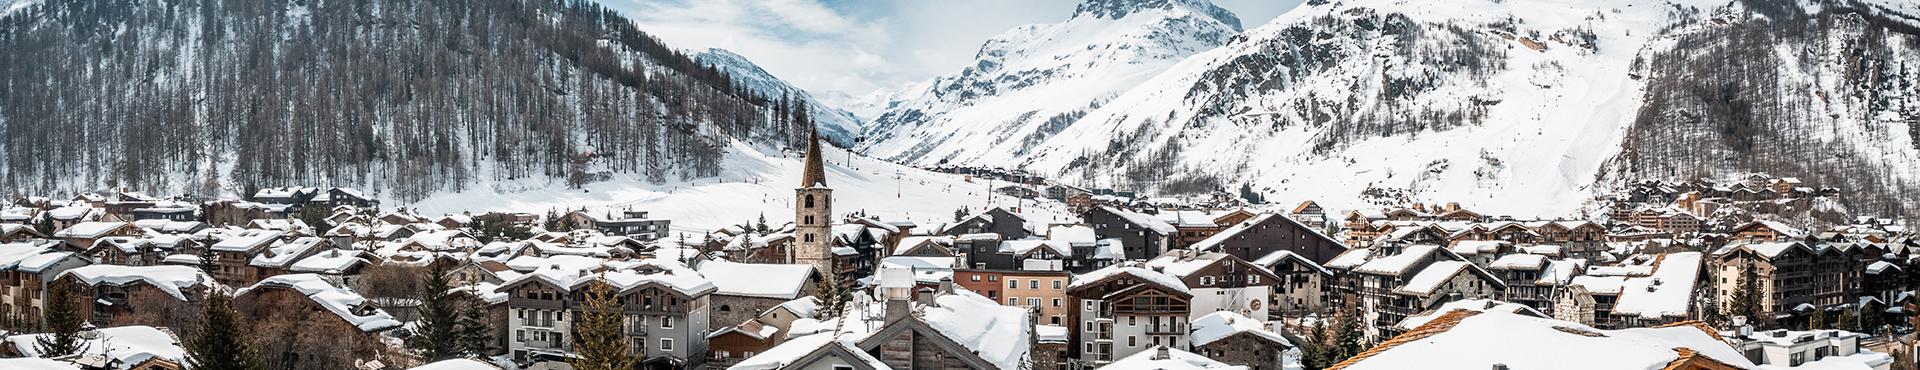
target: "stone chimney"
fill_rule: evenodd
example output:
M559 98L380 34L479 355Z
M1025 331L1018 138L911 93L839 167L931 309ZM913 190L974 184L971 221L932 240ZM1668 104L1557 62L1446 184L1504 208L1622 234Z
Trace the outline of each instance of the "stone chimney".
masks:
M893 299L889 299L884 302L885 318L885 322L892 322L906 318L911 311L911 302L905 300Z
M1171 358L1171 356L1169 348L1165 346L1157 346L1155 353L1151 359L1154 360L1167 360Z
M935 299L939 295L936 290L929 288L921 288L915 296L917 303L922 306L931 307L939 307Z
M954 282L952 276L942 277L939 284L938 294L942 295L953 294L954 292Z

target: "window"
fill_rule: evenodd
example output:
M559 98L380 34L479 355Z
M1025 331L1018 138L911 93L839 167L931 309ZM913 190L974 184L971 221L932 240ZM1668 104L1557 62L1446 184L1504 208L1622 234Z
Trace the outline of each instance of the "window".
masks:
M1029 297L1031 298L1027 298L1027 305L1033 307L1041 307L1041 302L1040 298L1035 298Z
M1018 299L1014 297L1008 297L1007 300L1007 305L1011 306L1013 305L1017 305Z
M1204 276L1201 280L1201 284L1208 286L1214 285L1214 277L1210 276Z
M973 282L981 282L980 275L974 274L975 275L970 275L970 280Z
M731 312L730 306L728 305L722 305L719 307L719 311L724 312Z
M1137 316L1128 316L1128 325L1131 326L1137 326Z
M1064 289L1063 288L1063 282L1060 280L1053 280L1052 283L1052 288L1056 290Z
M670 338L661 338L660 342L662 343L660 347L662 351L673 351L673 340Z
M661 324L661 328L670 329L674 327L674 317L670 316L662 316Z
M989 275L988 277L988 281L993 282L998 282L1000 278L996 275Z
M516 341L522 342L526 342L526 330L516 330L514 337Z
M1063 300L1059 298L1053 298L1051 302L1052 307L1058 308L1063 306Z
M1256 284L1260 282L1260 276L1258 275L1248 275L1247 279L1247 283L1252 284Z
M1127 339L1127 345L1130 347L1137 347L1137 336L1133 336L1129 335Z
M1029 281L1029 289L1035 289L1035 290L1039 289L1040 282L1038 279L1034 279Z
M809 194L805 196L804 203L804 207L809 208L813 208L815 203L815 198L813 194Z
M1008 288L1011 289L1018 289L1019 285L1018 280L1016 279L1008 279Z

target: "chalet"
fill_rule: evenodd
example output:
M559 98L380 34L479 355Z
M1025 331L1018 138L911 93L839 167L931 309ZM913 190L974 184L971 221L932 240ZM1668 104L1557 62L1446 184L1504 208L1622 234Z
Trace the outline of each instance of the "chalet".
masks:
M1148 269L1143 264L1124 262L1075 277L1067 292L1071 298L1069 320L1077 329L1072 332L1072 357L1094 366L1103 365L1156 346L1188 347L1188 315L1194 296L1181 279Z
M1256 259L1281 250L1291 251L1318 263L1322 263L1347 250L1346 246L1314 229L1285 216L1273 213L1264 213L1243 222L1235 224L1206 239L1194 244L1191 249L1203 252L1220 252L1233 255L1243 260Z
M102 238L118 236L138 236L143 234L140 228L136 227L129 223L123 222L91 221L78 223L55 232L53 237L64 241L68 248L78 251L84 251L90 249L96 241Z
M1288 214L1289 217L1317 230L1325 230L1329 225L1329 219L1325 209L1311 199L1300 203L1293 208Z
M512 315L506 332L513 333L508 348L515 361L528 361L537 357L570 353L571 317L577 317L585 298L584 291L592 284L606 284L621 296L629 319L623 331L636 346L630 348L645 366L698 367L708 358L706 334L709 330L710 294L718 290L716 286L696 272L674 262L655 260L643 260L626 269L595 272L588 270L566 270L547 268L531 272L504 283L496 290L509 293L507 306Z
M773 308L799 298L813 294L821 276L810 265L798 264L749 264L718 260L701 263L697 270L717 288L710 296L712 308L709 329L717 331L726 327L754 320Z
M1093 227L1097 238L1102 239L1117 239L1123 247L1126 259L1145 259L1157 256L1167 249L1177 231L1175 227L1153 216L1111 207L1096 207L1083 215L1084 219Z
M15 224L0 224L0 243L10 243L34 239L45 238L46 236L42 234L35 228L29 225Z
M208 269L216 280L225 285L232 286L247 286L259 281L262 277L257 269L250 265L251 260L264 252L284 235L284 232L265 230L246 230L224 235L218 242L209 246L215 266Z
M1696 288L1702 284L1702 252L1674 252L1613 266L1590 268L1585 276L1574 277L1568 284L1566 292L1558 298L1551 312L1555 317L1601 328L1620 328L1654 326L1679 322L1694 318Z
M268 345L257 349L268 354L262 356L273 368L290 368L295 361L311 366L330 368L352 368L355 362L375 360L384 344L382 332L402 327L402 322L359 294L315 274L290 274L270 277L236 291L232 299L234 308L241 317L250 322L292 322L298 325L254 325L249 329L262 334L298 338L324 338L290 345ZM306 354L316 344L347 352L351 358L330 358ZM327 363L313 364L317 361L328 361Z
M288 205L297 205L305 203L319 194L321 190L311 187L292 186L294 187L287 187L263 188L255 192L249 200L257 203Z
M1193 350L1214 360L1251 370L1278 370L1299 368L1298 359L1289 360L1284 354L1295 347L1290 341L1272 329L1271 324L1230 311L1218 311L1200 317L1192 321L1190 339Z
M785 343L742 361L730 368L736 370L805 369L842 369L867 370L928 368L1002 370L1034 368L1034 327L1023 310L999 306L976 294L952 289L950 284L913 291L908 286L895 286L883 282L883 319L824 328L804 333L795 333ZM834 329L856 335L840 336ZM862 311L859 316L875 316Z
M262 278L291 273L291 268L294 263L318 254L322 251L331 249L329 244L324 239L316 237L302 237L291 240L279 240L271 242L268 247L260 250L249 259L247 264L255 270L254 274L255 278Z
M26 323L26 327L38 327L48 296L48 289L60 274L70 269L91 264L88 260L76 253L61 250L56 242L41 241L0 244L0 283L5 283L0 288L0 318Z
M1536 242L1563 246L1567 248L1567 254L1572 257L1593 259L1605 248L1607 231L1604 227L1596 223L1588 221L1534 221L1523 223L1539 236Z
M1729 233L1729 240L1756 242L1779 242L1798 241L1806 238L1807 233L1797 228L1776 221L1760 220L1755 220L1734 228Z
M1816 250L1799 241L1757 242L1735 241L1713 252L1708 263L1717 302L1733 302L1733 294L1745 288L1758 295L1761 306L1766 307L1765 311L1775 314L1775 318L1754 318L1755 322L1763 326L1777 318L1786 319L1810 313L1815 310L1843 303L1839 296L1848 280L1842 277L1850 272L1839 269L1821 269L1833 255L1824 252L1829 250Z
M1182 281L1194 297L1189 301L1190 322L1210 313L1220 311L1233 312L1265 322L1267 309L1265 305L1272 296L1273 287L1280 279L1275 274L1247 261L1226 253L1173 250L1146 263L1147 267Z
M986 211L968 216L960 221L948 225L939 232L943 235L956 236L986 233L997 234L1003 239L1023 239L1033 234L1027 228L1025 218L1020 216L1005 208L996 207Z
M1328 307L1325 294L1326 286L1333 278L1332 272L1311 260L1291 251L1282 250L1273 252L1251 262L1276 276L1267 306L1269 317L1281 316L1292 317L1299 317L1305 314L1318 313Z
M608 216L604 217L585 211L574 211L563 216L564 222L572 223L576 228L594 229L610 235L625 235L648 241L665 237L669 234L670 220L649 218L649 213L645 211L626 210L621 213L619 217Z
M1500 255L1496 260L1483 264L1489 272L1494 274L1507 284L1503 299L1508 302L1522 305L1540 312L1549 313L1553 312L1556 304L1554 298L1568 283L1579 275L1584 266L1582 260L1557 260L1541 254L1523 253Z
M167 309L162 307L147 307L143 305L198 302L215 287L212 279L196 268L184 266L140 266L88 265L70 269L60 274L53 286L72 290L75 294L70 295L77 307L91 307L81 313L88 321L99 327L134 325L168 326L176 323L163 321L165 316L139 316L141 309ZM173 308L177 310L186 307L181 305Z
M367 195L356 189L340 187L335 187L316 193L304 202L309 206L319 206L333 208L344 206L355 208L370 208L377 207L380 202L367 196Z
M1415 245L1396 250L1375 251L1382 253L1353 268L1337 283L1345 286L1343 290L1351 291L1358 307L1369 307L1374 313L1373 332L1367 333L1370 337L1383 339L1398 335L1393 326L1408 316L1453 300L1468 298L1496 298L1502 296L1506 284L1491 273L1444 248L1433 245ZM1339 265L1330 263L1327 267L1334 268Z

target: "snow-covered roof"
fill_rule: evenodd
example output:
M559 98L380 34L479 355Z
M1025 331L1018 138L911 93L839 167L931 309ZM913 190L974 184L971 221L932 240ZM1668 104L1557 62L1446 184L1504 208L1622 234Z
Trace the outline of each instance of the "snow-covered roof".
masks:
M966 290L956 290L951 294L942 294L934 299L936 304L919 306L921 319L950 339L971 350L980 357L1002 369L1020 369L1030 358L1031 342L1032 338L1030 316L1025 308L1003 306L987 298Z
M1875 261L1866 268L1866 272L1873 274L1880 274L1890 269L1897 271L1900 270L1897 266L1886 261Z
M1080 225L1053 225L1048 228L1047 239L1079 243L1091 243L1098 239L1094 229L1088 226Z
M1422 313L1409 316L1395 326L1403 330L1412 330L1446 314L1455 310L1465 310L1479 312L1493 311L1547 318L1549 316L1531 307L1526 305L1482 298L1470 298L1446 303L1435 309Z
M291 271L296 272L323 273L334 274L343 273L353 266L370 263L365 257L365 251L333 249L319 252L309 257L301 259L287 268Z
M647 259L631 265L631 269L608 271L581 276L567 286L571 289L583 288L590 282L604 282L622 292L647 286L661 286L684 295L696 297L712 293L718 290L716 286L697 272L677 262L658 259Z
M1463 255L1474 255L1484 253L1493 253L1498 251L1502 247L1510 244L1509 242L1501 240L1461 240L1453 243L1449 248L1453 252Z
M1489 264L1488 268L1496 270L1524 270L1531 271L1538 270L1545 266L1548 256L1535 254L1510 254L1501 257Z
M248 264L256 267L275 268L286 267L297 259L321 248L327 244L326 239L315 237L303 237L284 242L275 241L263 252L253 255Z
M88 221L75 224L64 229L58 231L51 237L58 238L69 238L88 239L97 238L114 231L128 226L130 224L123 222Z
M486 363L470 359L459 358L461 359L449 359L431 363L408 369L410 370L499 370L499 367Z
M1071 290L1120 275L1126 275L1138 280L1155 284L1181 293L1192 294L1181 280L1173 276L1148 269L1134 263L1120 263L1074 276L1067 289Z
M1472 270L1479 270L1478 267L1469 262L1452 260L1437 261L1430 264L1420 272L1407 280L1403 286L1396 289L1397 292L1420 294L1430 294L1457 275Z
M1354 269L1358 272L1391 275L1400 275L1405 273L1412 265L1438 250L1440 246L1422 244L1405 247L1400 254L1372 259Z
M1203 346L1234 335L1245 333L1284 346L1293 347L1292 343L1278 333L1267 328L1265 323L1245 316L1233 311L1217 311L1190 322L1191 330L1189 337L1192 346Z
M284 235L284 231L272 230L243 230L236 233L228 234L222 240L209 247L214 250L219 251L239 252L250 251L256 248L266 245Z
M1793 241L1782 241L1780 242L1738 242L1730 243L1715 251L1714 255L1724 255L1740 249L1744 249L1749 250L1765 258L1771 259L1777 257L1788 250L1798 248L1812 252L1804 243Z
M1456 310L1435 319L1415 330L1369 349L1358 356L1343 369L1352 370L1391 369L1484 369L1498 363L1513 369L1562 369L1567 370L1660 369L1687 355L1700 356L1738 368L1755 367L1741 353L1712 334L1693 325L1617 330L1601 330L1577 323L1497 311L1479 312Z
M61 273L61 277L70 276L90 286L103 284L117 286L123 286L136 282L142 282L162 291L179 300L184 301L188 299L182 290L198 286L212 285L214 280L196 267L172 265L138 266L104 265L87 265L66 270Z
M27 357L25 358L0 358L0 368L16 370L82 370L71 363L66 362L34 357ZM23 342L17 345L30 345L33 343Z
M236 291L235 296L240 297L258 289L269 287L293 289L305 295L320 306L363 331L370 332L380 331L400 327L401 323L382 310L369 304L366 299L356 292L342 287L335 286L319 274L289 274L269 277L252 286Z
M1034 327L1037 342L1042 343L1065 343L1070 340L1070 333L1069 329L1063 326L1039 324Z
M1046 240L1027 239L1023 240L1012 240L1000 242L999 252L1004 253L1009 253L1015 255L1024 255L1037 249L1045 248L1059 255L1068 256L1072 255L1072 246L1070 242L1054 240Z
M1124 210L1108 206L1102 206L1100 208L1121 218L1125 221L1149 230L1162 234L1171 235L1177 233L1177 228L1154 216L1141 213Z
M953 272L953 268L959 259L955 257L890 256L881 260L879 268L883 270L910 270L915 281L920 282L937 282L943 279L951 279Z
M1245 366L1231 365L1183 350L1161 346L1153 346L1098 368L1098 370L1246 370ZM1159 356L1161 349L1166 351L1166 357Z
M150 360L157 357L175 363L185 363L185 351L172 333L148 326L123 326L96 329L99 336L94 339L83 339L81 355L113 359L122 364L131 365ZM26 357L41 357L36 341L53 334L22 334L5 337L6 343ZM17 369L9 366L0 366L0 368ZM0 362L0 365L12 365L7 362Z
M1701 268L1702 256L1701 252L1676 252L1666 254L1658 259L1651 276L1643 277L1631 277L1624 280L1620 296L1614 306L1613 313L1617 315L1638 315L1644 318L1655 319L1662 317L1685 317L1692 306L1691 301L1693 289Z
M1348 269L1352 269L1368 262L1372 255L1373 249L1356 248L1345 251L1331 259L1323 266L1329 268Z
M697 271L719 288L716 294L753 297L793 299L810 292L804 292L803 288L814 272L811 264L752 264L718 260L701 263Z
M1278 250L1270 253L1255 260L1252 263L1259 266L1271 269L1277 264L1290 260L1297 264L1303 265L1326 275L1332 275L1331 271L1315 263L1311 260L1289 250Z

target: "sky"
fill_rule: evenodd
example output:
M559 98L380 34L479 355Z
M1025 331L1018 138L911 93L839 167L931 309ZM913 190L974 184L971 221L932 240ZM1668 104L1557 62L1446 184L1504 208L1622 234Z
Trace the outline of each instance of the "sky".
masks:
M1079 0L607 0L603 2L635 19L643 30L660 38L673 47L694 51L717 47L744 55L776 76L825 99L863 96L883 87L891 89L960 70L969 63L984 40L1019 25L1061 22L1070 17ZM1234 12L1248 29L1258 27L1297 5L1301 0L1213 0L1217 4Z

